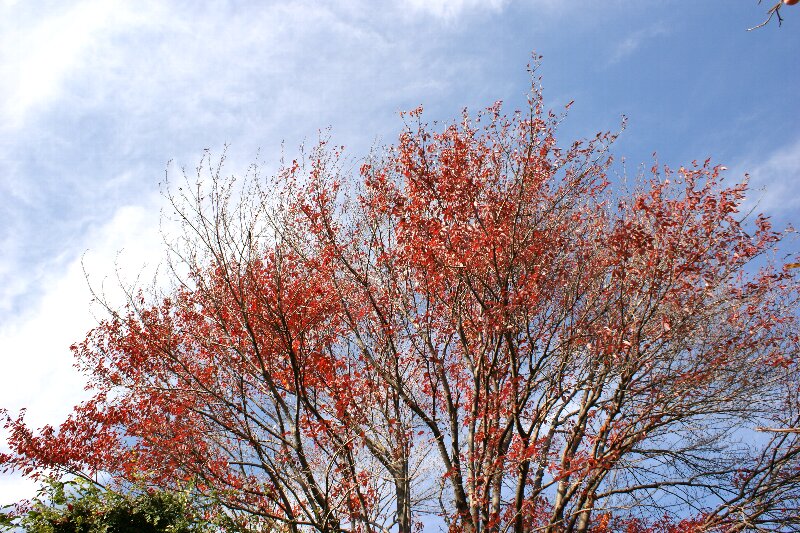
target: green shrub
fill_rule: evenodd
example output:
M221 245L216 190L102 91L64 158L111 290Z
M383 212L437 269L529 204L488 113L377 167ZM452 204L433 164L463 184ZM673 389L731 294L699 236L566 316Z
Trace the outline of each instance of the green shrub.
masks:
M49 479L24 512L12 512L0 513L0 531L23 531L31 533L199 533L212 531L210 524L198 517L190 502L188 494L148 490L140 490L123 493L101 488L90 482L78 479L65 482Z

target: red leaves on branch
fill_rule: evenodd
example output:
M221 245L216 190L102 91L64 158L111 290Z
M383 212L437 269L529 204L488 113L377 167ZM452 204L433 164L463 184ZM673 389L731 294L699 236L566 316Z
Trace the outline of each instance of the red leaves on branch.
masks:
M212 170L203 188L169 197L184 231L171 249L177 288L163 296L136 294L128 308L113 314L72 349L97 394L59 427L32 432L21 417L5 416L12 454L0 456L2 467L34 475L46 469L85 473L106 472L120 480L142 479L156 486L191 486L241 523L333 531L410 531L435 514L453 531L724 531L795 523L800 495L800 440L791 430L753 438L755 427L796 428L800 422L797 373L797 286L789 271L768 266L780 238L763 216L748 224L739 213L746 185L725 186L721 167L695 163L675 171L656 168L632 190L619 188L607 177L609 133L561 149L555 140L556 115L544 112L538 93L532 94L529 112L503 116L499 104L440 131L429 130L415 109L397 145L359 164L357 176L346 175L340 150L321 146L270 181L253 174L240 185Z

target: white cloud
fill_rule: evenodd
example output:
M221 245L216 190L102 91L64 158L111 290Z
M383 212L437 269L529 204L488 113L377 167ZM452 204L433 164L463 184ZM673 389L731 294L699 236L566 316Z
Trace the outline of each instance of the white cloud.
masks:
M31 110L56 98L65 76L81 62L83 54L102 31L107 30L114 20L123 20L124 7L114 0L87 0L55 16L43 17L31 28L17 20L18 15L12 11L14 3L6 4L5 22L2 27L3 32L0 62L3 66L2 105L2 117L6 123L6 127L20 124Z
M746 213L752 209L765 214L782 218L788 216L792 217L788 221L800 227L800 221L796 217L800 209L800 142L799 138L778 148L759 161L748 161L736 166L739 174L746 172L750 175L749 187L750 191L742 210Z
M496 12L502 10L510 0L407 0L408 5L415 11L429 14L441 19L451 20L470 10L479 9L487 10Z
M5 475L0 477L0 508L5 505L10 505L22 499L29 499L35 495L38 487L37 483L29 479L25 479L18 475Z
M512 3L512 0L398 0L399 7L401 12L406 12L406 8L411 8L411 14L431 16L450 23L459 17L472 13L499 13ZM572 9L573 6L563 0L515 0L521 4L527 4L541 12L548 12Z

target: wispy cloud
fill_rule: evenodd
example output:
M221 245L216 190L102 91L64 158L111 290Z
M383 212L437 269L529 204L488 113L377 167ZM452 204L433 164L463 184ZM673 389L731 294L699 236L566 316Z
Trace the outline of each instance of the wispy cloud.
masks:
M737 166L737 172L747 172L750 177L749 185L750 193L743 207L747 210L751 209L800 226L800 219L796 218L800 210L800 145L800 137L774 150L762 159L745 161Z
M644 43L654 38L668 33L665 27L657 24L649 27L640 29L630 34L616 45L609 58L607 64L610 65L616 64L633 55L641 48Z
M41 17L30 26L12 23L19 20L6 15L2 28L0 63L3 67L4 81L0 86L2 105L0 109L0 116L7 127L19 126L28 114L38 106L58 97L64 78L84 60L84 52L91 47L100 35L114 29L114 22L133 20L126 16L125 6L114 0L90 0L81 2L47 17ZM12 3L7 5L9 9L15 7Z

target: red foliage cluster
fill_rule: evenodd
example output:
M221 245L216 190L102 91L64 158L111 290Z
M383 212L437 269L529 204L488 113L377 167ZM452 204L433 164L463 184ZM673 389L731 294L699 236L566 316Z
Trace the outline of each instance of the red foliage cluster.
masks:
M169 295L132 298L128 308L112 315L72 349L97 394L58 428L32 432L21 417L5 416L12 454L0 457L0 466L33 475L48 469L87 473L105 471L121 480L142 479L158 487L193 486L232 518L298 531L308 526L321 531L411 531L430 515L438 515L452 531L700 532L797 525L800 484L797 344L797 285L787 272L767 265L780 237L762 217L749 228L738 212L747 187L723 185L720 167L696 163L676 171L655 169L630 192L607 179L609 134L561 149L554 136L559 117L545 112L535 91L528 112L504 116L499 105L440 131L431 131L414 110L397 146L362 163L357 177L346 175L340 153L323 142L307 159L293 162L271 181L253 175L242 190L213 171L204 190L169 197L185 230L172 255L189 272ZM764 426L782 431L754 433Z

